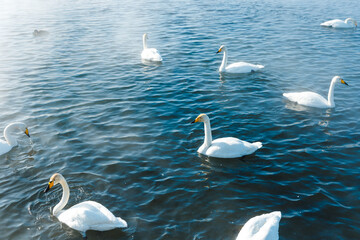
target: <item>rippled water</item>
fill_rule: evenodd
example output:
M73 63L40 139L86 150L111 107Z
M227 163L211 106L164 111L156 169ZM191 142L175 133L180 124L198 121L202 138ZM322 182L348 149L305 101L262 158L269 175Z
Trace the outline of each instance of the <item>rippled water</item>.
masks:
M128 222L129 228L104 232L88 231L88 239L234 239L245 222L255 215L277 210L282 211L283 217L280 223L280 239L360 239L359 149L359 127L360 30L335 30L319 27L323 20L352 17L360 21L360 6L357 1L275 1L148 1L16 1L4 0L0 10L0 132L12 121L24 121L29 127L31 140L19 134L19 146L0 158L0 233L2 239L81 239L81 234L62 225L49 211L61 198L61 188L57 186L51 193L42 193L51 175L56 172L63 173L72 191L68 207L85 200L97 200ZM207 113L211 120L214 137L234 136L249 141L262 141L264 146L253 155L231 160L206 158L195 153L203 140L203 124L189 124L200 113ZM343 77L351 87L338 84L335 90L336 109L318 109L302 107L285 101L282 97L284 91L313 90L326 96L331 78L336 75ZM229 62L242 60L265 65L263 72L233 76L219 76L217 70L223 56L214 54L222 43L229 50ZM164 59L163 65L143 65L140 60L142 36L146 31L149 35L149 46L158 48ZM44 37L33 37L33 29L47 30L50 34Z

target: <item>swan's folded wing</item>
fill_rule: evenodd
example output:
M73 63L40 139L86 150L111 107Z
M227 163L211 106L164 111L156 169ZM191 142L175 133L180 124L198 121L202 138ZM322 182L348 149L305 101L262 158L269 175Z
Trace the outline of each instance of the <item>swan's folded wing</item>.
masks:
M242 156L251 154L261 147L261 143L251 143L235 138L231 137L228 137L224 138L220 138L213 141L211 145L206 151L206 155L219 158L233 158L242 157Z

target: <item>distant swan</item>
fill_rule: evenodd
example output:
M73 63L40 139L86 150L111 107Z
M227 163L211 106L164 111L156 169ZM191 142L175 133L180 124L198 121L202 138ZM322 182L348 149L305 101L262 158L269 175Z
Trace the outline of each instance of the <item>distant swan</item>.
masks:
M148 38L146 32L143 36L143 50L141 54L141 56L142 60L149 61L157 62L161 62L162 60L162 58L160 54L156 48L148 48L147 45L147 40Z
M206 114L200 114L192 123L200 122L204 122L205 138L204 143L199 147L198 152L204 155L220 158L236 158L251 154L263 146L261 142L250 143L236 138L230 137L220 138L212 141L212 136L210 124L210 120Z
M15 122L17 123L12 123L7 126L4 130L4 137L6 141L4 141L0 139L0 155L2 155L10 151L13 147L17 146L17 141L15 137L13 136L13 132L14 130L18 130L22 131L29 137L30 137L28 129L25 124L20 122Z
M260 70L261 69L265 67L262 65L256 65L249 63L243 62L239 62L233 63L227 66L227 50L225 46L223 44L216 53L224 52L223 57L222 63L221 64L219 70L220 73L226 72L227 73L248 73Z
M320 108L333 108L335 107L334 98L334 86L336 82L339 82L343 84L348 85L343 79L338 76L334 76L332 80L330 86L328 94L328 99L326 99L320 95L314 92L301 92L283 93L283 96L287 98L289 100L305 106Z
M350 18L347 18L345 21L337 19L332 20L321 23L321 26L337 28L352 28L357 27L357 23L354 19Z
M39 30L35 29L33 33L34 36L45 36L49 34L47 31L43 30Z
M254 217L247 221L237 236L236 240L279 240L279 224L281 217L281 212L279 211L269 213Z
M100 204L96 202L92 201L85 201L77 204L70 208L66 210L62 210L66 205L68 201L70 193L68 185L64 177L60 173L56 173L52 175L45 191L46 192L54 186L59 183L60 183L63 189L63 192L61 200L53 209L53 213L59 220L67 225L72 228L78 231L86 238L86 230L107 231L116 228L123 228L127 227L127 223L119 217L115 217L107 208Z

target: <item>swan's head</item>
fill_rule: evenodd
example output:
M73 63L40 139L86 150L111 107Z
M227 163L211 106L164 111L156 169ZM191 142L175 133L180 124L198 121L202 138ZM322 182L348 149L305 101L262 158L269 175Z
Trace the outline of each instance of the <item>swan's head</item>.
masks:
M225 45L221 45L218 51L216 52L219 53L223 51L227 49L226 48Z
M347 18L345 21L345 23L352 22L355 26L356 28L357 26L357 21L351 18Z
M209 121L209 117L205 114L201 114L191 123L203 122L207 122Z
M16 122L11 124L10 124L6 127L11 131L12 131L16 129L21 131L25 133L28 137L30 137L28 128L27 128L26 124L25 124L21 122Z
M148 37L147 33L144 33L143 35L143 39L148 39Z
M56 173L52 175L50 179L47 187L44 191L45 193L49 191L52 187L61 182L61 180L65 179L64 178L60 173Z
M333 79L333 81L340 82L342 84L346 84L344 85L350 86L339 76L335 76Z

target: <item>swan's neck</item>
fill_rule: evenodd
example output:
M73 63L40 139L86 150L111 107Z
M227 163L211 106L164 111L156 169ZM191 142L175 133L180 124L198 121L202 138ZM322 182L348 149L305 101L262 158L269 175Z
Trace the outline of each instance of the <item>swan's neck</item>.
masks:
M345 21L346 24L350 23L349 22L353 23L353 19L349 18L348 17Z
M143 38L143 49L147 49L147 43L146 36L144 33Z
M54 207L53 211L53 215L55 215L65 207L67 203L69 198L70 192L68 185L65 179L61 179L60 183L63 189L63 192L62 197L59 203Z
M205 122L204 123L204 129L205 135L204 144L206 148L206 149L210 147L212 143L212 136L210 124L210 120L209 120Z
M16 128L16 124L9 124L4 130L4 137L8 144L12 147L17 146L17 142L16 138L12 135L12 131Z
M334 89L335 87L336 79L333 79L331 82L328 94L328 104L330 107L334 107L335 106L334 99Z
M227 53L226 49L223 49L223 58L220 68L219 67L219 72L224 72L226 68L227 62Z

